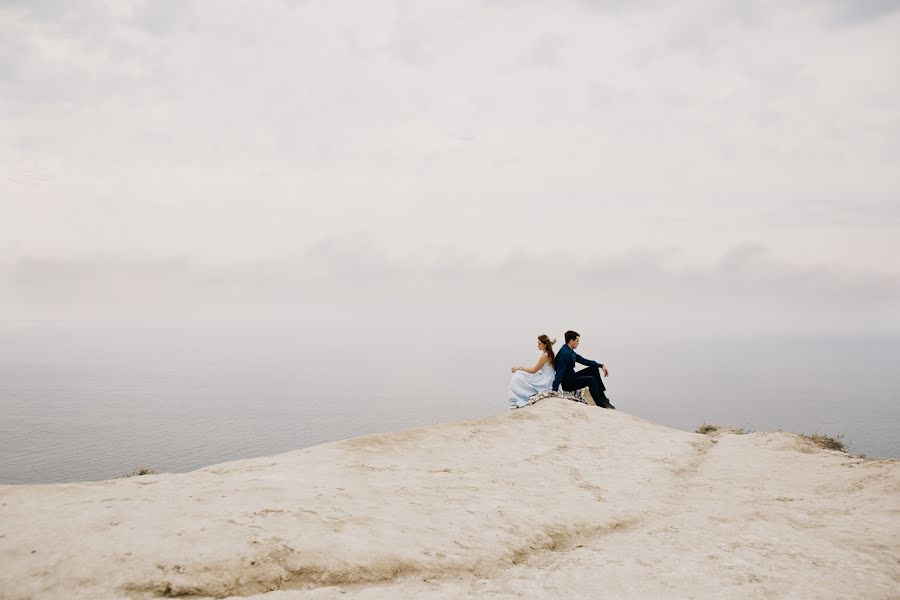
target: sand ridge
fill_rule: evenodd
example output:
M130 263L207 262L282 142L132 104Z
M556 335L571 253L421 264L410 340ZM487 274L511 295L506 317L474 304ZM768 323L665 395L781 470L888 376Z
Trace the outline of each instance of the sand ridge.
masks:
M810 449L796 435L785 433L705 436L662 427L626 414L552 398L527 408L481 419L347 440L279 455L220 464L189 473L155 475L99 482L30 486L0 486L0 598L146 598L176 596L281 599L357 597L365 598L716 597L849 597L894 598L900 585L900 499L900 468L897 461L865 461L838 452Z

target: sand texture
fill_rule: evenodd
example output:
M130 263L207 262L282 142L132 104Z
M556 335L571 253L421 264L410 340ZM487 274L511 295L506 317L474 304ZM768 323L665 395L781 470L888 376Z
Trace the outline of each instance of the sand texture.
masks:
M819 448L790 433L718 434L715 438L654 425L627 414L551 398L532 406L482 419L348 440L273 456L226 463L183 474L162 474L88 483L0 486L0 598L14 600L185 597L237 597L270 600L373 598L900 598L900 467L896 460L866 460Z

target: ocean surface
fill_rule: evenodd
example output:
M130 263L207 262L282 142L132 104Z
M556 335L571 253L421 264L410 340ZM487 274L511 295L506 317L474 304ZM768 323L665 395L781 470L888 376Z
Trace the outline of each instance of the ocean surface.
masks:
M530 364L538 357L530 331L476 337L449 324L416 327L400 335L374 324L329 328L312 319L305 323L102 325L80 322L10 322L0 325L0 483L46 483L115 478L142 466L161 472L182 472L225 461L272 454L351 437L505 412L511 365ZM852 451L874 457L900 457L900 336L759 336L707 337L599 336L582 329L581 353L609 364L608 395L619 410L675 428L692 431L704 422L762 431L783 430L844 436Z

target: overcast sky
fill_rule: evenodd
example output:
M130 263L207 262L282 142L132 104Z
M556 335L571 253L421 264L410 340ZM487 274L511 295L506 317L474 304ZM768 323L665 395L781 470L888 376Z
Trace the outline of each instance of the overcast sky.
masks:
M637 321L649 315L699 328L714 314L727 324L743 313L775 329L799 323L807 330L900 331L900 2L891 0L727 1L485 1L309 2L0 0L0 306L5 320L136 311L304 309L341 306L350 311L390 305L439 310L565 311L574 306Z

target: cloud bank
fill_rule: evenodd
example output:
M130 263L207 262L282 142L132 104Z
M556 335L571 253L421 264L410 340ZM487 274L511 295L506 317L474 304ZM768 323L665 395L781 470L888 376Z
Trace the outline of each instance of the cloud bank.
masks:
M598 305L634 320L652 314L701 326L708 314L736 324L746 314L764 315L770 328L802 321L810 330L845 323L864 330L897 330L900 202L900 5L896 2L634 2L398 2L384 3L136 1L120 2L4 1L0 3L0 302L6 319L109 313L340 307L347 312L413 306L434 310L530 310Z

